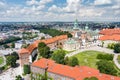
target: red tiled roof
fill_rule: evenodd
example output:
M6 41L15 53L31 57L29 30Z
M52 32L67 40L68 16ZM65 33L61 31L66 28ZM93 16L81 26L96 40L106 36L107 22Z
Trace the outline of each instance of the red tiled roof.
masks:
M95 76L96 77L100 80L114 80L112 79L116 80L120 80L120 77L118 77L110 75L99 73L99 70L94 69L86 66L80 66L72 67L65 65L55 63L55 61L48 59L43 58L39 60L33 63L32 62L32 66L39 67L45 69L47 66L48 63L48 72L52 72L56 74L58 74L72 78L76 80L82 80L87 77Z
M19 50L18 53L25 54L25 53L29 53L29 51L27 49L23 48Z
M49 39L43 40L37 40L35 41L26 48L26 49L30 55L34 49L37 48L37 47L40 42L44 42L46 44L50 44L55 42L59 40L66 39L67 39L67 35L59 35L61 36L57 36ZM20 51L22 51L23 54L22 48ZM22 53L20 52L19 52L20 54Z
M116 35L104 35L99 38L99 40L104 40L102 41L106 40L109 40L120 41L120 35L114 34Z
M99 32L99 34L106 35L119 34L120 36L120 28L116 28L112 29L104 29Z

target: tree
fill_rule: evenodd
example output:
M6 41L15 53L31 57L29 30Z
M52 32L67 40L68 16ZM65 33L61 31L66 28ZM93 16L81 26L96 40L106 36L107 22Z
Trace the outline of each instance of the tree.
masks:
M64 59L66 65L69 64L69 58L67 57L65 57L65 61Z
M6 44L5 44L3 45L5 49L10 47Z
M71 33L69 33L67 34L68 38L72 38L73 37Z
M21 75L16 76L16 79L14 80L22 80L22 79Z
M30 74L30 66L28 65L24 65L23 70L25 75L26 74Z
M70 57L69 64L69 65L75 67L73 66L79 65L79 62L77 58L76 57L72 57L71 59Z
M104 41L102 41L102 47L104 47Z
M46 47L40 48L38 50L41 56L45 58L49 58L50 56L50 48L48 46L44 46Z
M7 62L6 60L7 65L11 65L9 66L14 67L16 66L16 57L12 55L11 55L7 57Z
M44 42L40 42L38 45L38 48L42 48L47 46L46 45Z
M114 46L114 50L116 53L120 53L120 43L116 43Z
M19 58L19 56L17 52L14 52L10 54L13 55L16 59L17 61Z
M97 57L97 59L108 60L113 60L113 54L98 54Z
M38 46L38 50L40 54L40 56L41 56L45 58L50 58L51 56L50 48L44 43L42 41L41 44L40 42Z
M43 37L42 35L41 40L45 39L44 35Z
M94 77L89 77L91 78L86 77L86 78L83 79L86 80L98 80L98 78Z
M65 51L60 49L60 50L55 51L52 55L52 59L56 61L57 63L61 64L65 64L64 60L65 56Z
M117 72L116 69L115 69L113 64L111 64L113 63L105 60L101 60L97 62L98 69L99 69L101 73L109 74L114 75L116 75Z
M15 43L13 42L12 41L11 48L15 48Z

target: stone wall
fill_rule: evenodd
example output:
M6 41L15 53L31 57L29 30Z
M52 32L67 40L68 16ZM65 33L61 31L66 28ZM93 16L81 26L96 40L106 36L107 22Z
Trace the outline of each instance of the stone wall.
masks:
M48 76L52 78L54 79L52 80L75 80L75 79L68 77L58 74L51 72L48 71ZM35 67L36 66L31 66L31 72L34 74L38 74L38 73L43 75L45 71L43 68Z
M25 54L21 54L20 57L20 65L23 66L26 64L29 64L29 54L27 53L23 53Z

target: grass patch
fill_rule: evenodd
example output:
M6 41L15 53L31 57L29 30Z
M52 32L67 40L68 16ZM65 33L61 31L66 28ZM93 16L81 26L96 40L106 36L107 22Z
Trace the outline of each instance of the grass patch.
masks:
M0 66L4 61L3 57L0 57Z
M77 57L79 61L79 65L84 66L88 66L94 68L98 69L97 68L97 64L96 66L97 61L99 61L99 59L97 59L97 55L100 54L105 54L107 53L95 51L91 50L88 51L85 51L75 55L75 57Z
M119 54L117 59L119 64L120 64L120 56Z

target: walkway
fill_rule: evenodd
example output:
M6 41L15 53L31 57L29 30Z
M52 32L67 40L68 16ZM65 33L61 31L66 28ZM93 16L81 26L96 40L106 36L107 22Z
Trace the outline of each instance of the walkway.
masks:
M85 49L80 49L66 55L66 57L70 57L84 51L91 50L93 50L103 52L111 54L115 54L113 51L113 50L101 47L97 46L93 46Z
M6 65L6 59L4 55L0 54L0 57L3 57L3 61L4 60L2 64L0 66L1 67L5 65Z
M120 69L120 65L117 60L118 55L120 55L120 54L115 54L113 60L117 67Z
M9 69L5 71L0 74L0 80L15 80L15 77L19 75L22 75L21 71L21 67L19 66L15 68L9 68ZM18 63L18 62L17 61L17 63Z
M118 55L120 55L120 54L117 54L113 52L113 50L102 47L96 46L92 46L94 47L90 47L86 49L80 49L70 53L65 56L66 57L70 57L74 55L79 54L79 53L84 51L91 50L103 52L111 54L114 54L114 56L113 60L117 67L120 69L120 65L117 60Z

